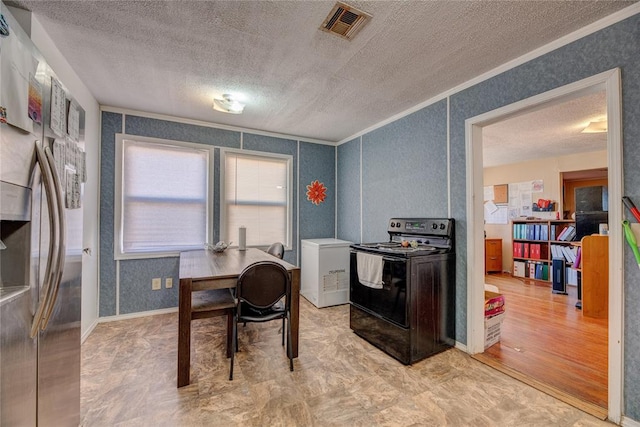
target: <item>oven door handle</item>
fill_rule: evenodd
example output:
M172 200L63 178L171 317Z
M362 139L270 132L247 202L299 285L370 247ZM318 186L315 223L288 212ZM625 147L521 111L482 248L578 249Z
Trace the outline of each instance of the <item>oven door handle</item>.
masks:
M394 262L404 262L408 259L400 257L399 257L382 256L383 261ZM350 253L352 254L356 254L362 251L355 250L351 250ZM367 253L369 252L364 252ZM377 254L372 254L375 255Z
M387 256L383 257L383 261L394 262L405 262L406 260L406 258L396 258L386 257Z

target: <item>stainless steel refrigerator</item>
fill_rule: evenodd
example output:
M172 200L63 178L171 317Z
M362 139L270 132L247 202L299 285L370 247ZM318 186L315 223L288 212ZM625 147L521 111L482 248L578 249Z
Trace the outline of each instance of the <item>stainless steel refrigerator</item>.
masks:
M0 4L0 183L0 426L78 426L80 422L80 343L82 244L82 183L86 176L84 165L84 112L49 67L4 4Z

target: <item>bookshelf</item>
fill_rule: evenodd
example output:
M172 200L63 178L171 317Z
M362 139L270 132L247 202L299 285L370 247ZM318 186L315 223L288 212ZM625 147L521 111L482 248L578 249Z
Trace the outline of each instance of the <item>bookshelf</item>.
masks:
M575 253L570 250L572 237L571 232L575 235L575 222L570 220L513 220L511 226L513 249L513 265L512 276L550 282L552 273L551 265L553 257L566 257L567 263L571 263L571 254Z

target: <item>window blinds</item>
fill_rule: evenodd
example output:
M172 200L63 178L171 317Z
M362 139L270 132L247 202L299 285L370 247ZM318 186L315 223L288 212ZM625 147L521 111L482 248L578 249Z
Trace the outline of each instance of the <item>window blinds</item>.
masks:
M173 251L191 248L201 248L207 239L208 173L208 151L192 148L126 140L123 143L123 202L122 248L123 252L144 252Z
M225 240L237 242L239 226L246 226L247 246L265 246L275 242L281 242L286 245L288 241L288 174L289 159L279 158L232 152L225 152L224 188Z

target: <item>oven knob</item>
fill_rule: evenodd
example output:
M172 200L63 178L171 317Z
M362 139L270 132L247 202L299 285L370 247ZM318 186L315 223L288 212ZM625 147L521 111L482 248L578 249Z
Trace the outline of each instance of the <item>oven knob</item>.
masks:
M440 223L440 229L443 230L444 230L446 226L445 225L443 222L441 225Z
M393 228L395 228L395 223L393 222L391 222L390 226Z
M396 222L396 227L400 227L401 226L400 222Z
M439 226L435 223L434 224L433 222L432 227L435 231L438 227Z

